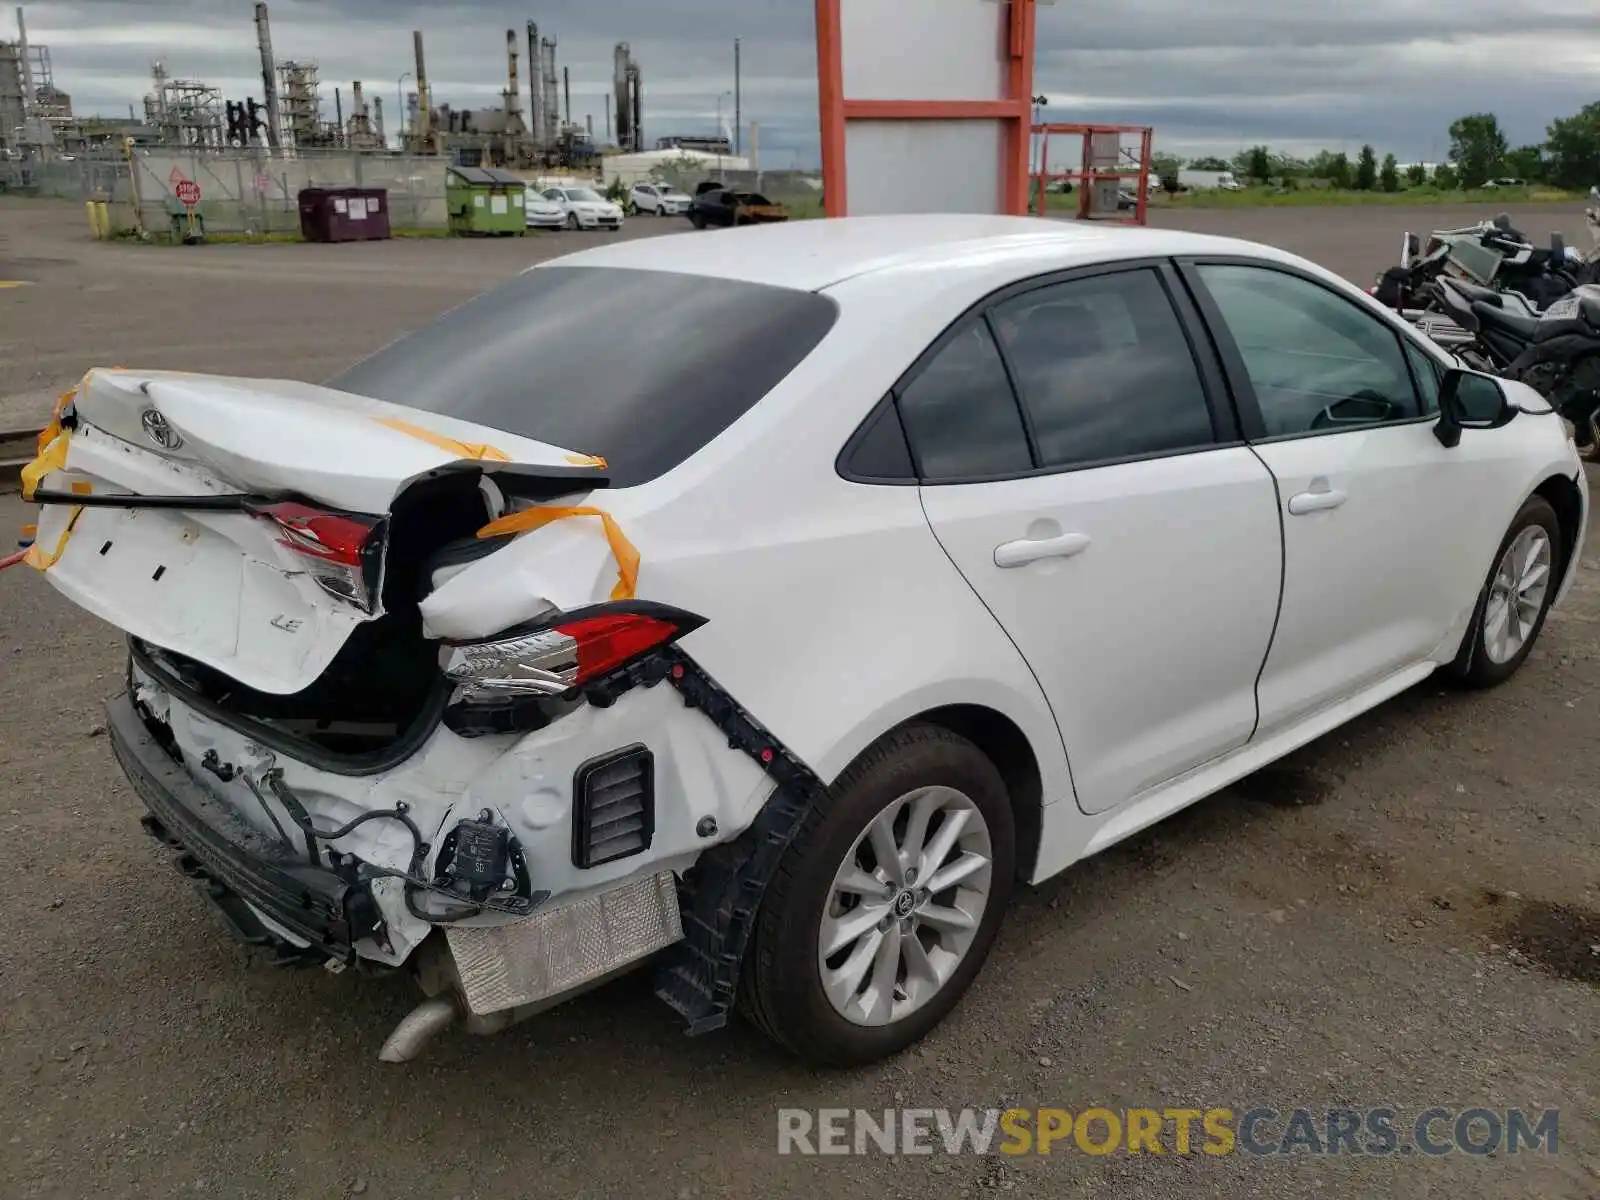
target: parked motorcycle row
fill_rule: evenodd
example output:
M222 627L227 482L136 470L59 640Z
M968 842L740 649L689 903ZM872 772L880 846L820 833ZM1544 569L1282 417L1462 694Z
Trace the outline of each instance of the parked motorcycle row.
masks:
M1424 245L1415 234L1405 233L1400 264L1382 273L1370 292L1472 368L1526 383L1539 391L1575 429L1575 439L1583 458L1600 462L1600 188L1592 188L1585 216L1592 244L1586 254L1566 246L1560 234L1552 235L1548 247L1537 246L1504 215L1468 227L1433 231Z

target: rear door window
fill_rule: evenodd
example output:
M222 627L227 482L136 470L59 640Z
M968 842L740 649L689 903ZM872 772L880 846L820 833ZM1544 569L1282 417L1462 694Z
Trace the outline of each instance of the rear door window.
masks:
M1067 281L1025 292L997 305L992 316L1004 342L1036 440L1042 466L1069 467L1183 451L1214 445L1215 437L1207 396L1191 349L1173 305L1154 270L1138 269Z
M1030 470L1033 464L1020 413L1002 358L985 322L973 319L960 329L898 393L902 420L922 478L925 482L946 482L1016 474Z
M676 467L753 407L817 346L836 321L835 302L812 292L727 279L614 268L540 267L471 300L327 381L330 387L473 422L605 459L614 487L642 484Z

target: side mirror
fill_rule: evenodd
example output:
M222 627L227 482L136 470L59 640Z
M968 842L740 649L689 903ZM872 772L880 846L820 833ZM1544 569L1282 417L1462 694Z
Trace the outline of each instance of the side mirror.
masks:
M1491 376L1459 369L1452 369L1446 372L1441 384L1439 396L1440 418L1434 428L1435 437L1448 449L1459 445L1462 431L1466 429L1496 429L1508 424L1517 414L1517 408L1511 404L1499 380Z

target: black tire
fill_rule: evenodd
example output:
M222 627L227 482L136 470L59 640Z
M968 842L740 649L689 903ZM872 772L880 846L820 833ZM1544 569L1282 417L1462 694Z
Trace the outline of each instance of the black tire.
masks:
M566 223L567 229L577 233L580 229L579 219L575 213L569 213Z
M704 230L706 227L706 221L702 213L695 212L690 214L690 219L691 223L696 230Z
M954 1009L989 955L1013 887L1015 871L1015 821L1004 782L994 764L970 741L935 725L910 725L886 735L866 751L842 774L790 844L765 894L742 967L739 1007L748 1020L785 1050L810 1063L831 1066L863 1065L894 1055L923 1038ZM963 792L980 811L989 829L992 858L989 899L970 948L946 984L920 1007L897 1022L879 1026L856 1025L838 1013L824 993L818 961L820 927L836 870L868 824L899 796L928 785L945 785Z
M1543 497L1534 495L1523 504L1495 553L1490 569L1479 595L1466 635L1455 659L1443 669L1446 676L1465 687L1479 689L1496 686L1508 680L1524 663L1538 639L1564 573L1563 544L1559 520L1553 508ZM1502 560L1513 542L1526 530L1536 526L1542 528L1550 543L1551 555L1548 581L1540 608L1529 634L1518 651L1504 662L1494 662L1486 647L1486 615L1494 582Z

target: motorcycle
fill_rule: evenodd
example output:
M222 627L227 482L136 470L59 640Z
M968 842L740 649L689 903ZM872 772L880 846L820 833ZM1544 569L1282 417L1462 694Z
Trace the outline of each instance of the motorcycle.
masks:
M1504 308L1516 315L1534 317L1580 285L1600 283L1600 187L1592 187L1585 217L1592 245L1588 254L1580 255L1556 233L1547 252L1534 247L1503 213L1495 219L1459 229L1434 231L1425 247L1409 232L1404 235L1400 265L1385 272L1369 292L1437 343L1453 350L1473 345L1476 333L1459 325L1440 302L1434 283L1446 278L1473 292L1474 299Z
M1467 340L1455 345L1446 344L1467 366L1527 384L1537 390L1575 430L1574 436L1581 458L1600 462L1600 284L1581 284L1537 314L1506 301L1506 294L1469 282L1443 277L1427 285L1434 300Z
M1594 247L1586 257L1567 246L1561 234L1553 234L1548 249L1537 247L1504 215L1470 226L1433 232L1425 245L1410 231L1403 236L1400 264L1383 272L1369 291L1383 303L1406 314L1425 307L1426 285L1442 275L1521 295L1538 312L1582 282L1600 282L1600 196L1591 193L1592 205L1586 214Z

